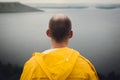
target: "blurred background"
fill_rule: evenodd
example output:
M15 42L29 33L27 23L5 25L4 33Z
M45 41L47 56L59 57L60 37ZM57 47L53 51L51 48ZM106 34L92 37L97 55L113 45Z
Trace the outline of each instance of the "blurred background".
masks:
M120 80L120 54L119 56L120 50L120 31L119 33L120 27L120 1L116 0L90 0L92 1L86 0L54 0L50 0L52 1L47 0L41 1L43 0L0 0L0 80L18 80L22 71L23 66L26 61L31 57L33 52L41 52L45 50L50 48L50 39L46 36L45 32L48 27L48 23L50 18L54 15L58 13L62 13L66 15L71 19L72 23L72 27L74 32L74 36L73 37L70 41L69 47L70 47L79 51L82 55L90 60L94 65L96 69L99 74L100 80Z

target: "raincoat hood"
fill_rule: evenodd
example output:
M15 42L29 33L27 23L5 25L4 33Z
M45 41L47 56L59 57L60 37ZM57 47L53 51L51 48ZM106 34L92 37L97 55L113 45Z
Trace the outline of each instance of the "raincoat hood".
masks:
M77 59L79 54L77 53L72 49L65 47L67 48L61 48L50 52L46 54L42 53L39 53L37 52L32 55L35 57L35 61L37 62L44 72L48 77L50 80L65 80L69 75L71 73Z

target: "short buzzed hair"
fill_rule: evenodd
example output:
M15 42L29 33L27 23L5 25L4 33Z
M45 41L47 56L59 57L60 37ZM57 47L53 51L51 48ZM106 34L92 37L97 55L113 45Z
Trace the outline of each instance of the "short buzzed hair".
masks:
M61 42L62 41L68 36L70 32L72 27L71 22L71 20L66 16L62 14L58 14L54 16L50 19L49 24L49 28L51 37L57 41L57 42Z

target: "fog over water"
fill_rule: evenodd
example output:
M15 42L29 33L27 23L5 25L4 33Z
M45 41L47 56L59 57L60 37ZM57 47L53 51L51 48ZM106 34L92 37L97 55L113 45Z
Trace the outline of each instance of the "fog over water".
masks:
M108 9L110 10L104 9L99 9L92 7L84 9L45 9L44 8L45 12L22 13L0 13L0 60L4 63L10 62L10 63L14 64L18 64L22 66L31 56L33 52L38 51L42 52L43 51L50 48L50 39L46 36L45 32L48 26L48 22L51 17L55 14L59 13L63 13L68 16L69 16L72 22L72 23L74 34L73 38L70 41L70 47L79 51L84 56L90 60L95 66L98 71L105 74L110 72L113 71L120 72L120 54L120 26L120 8L116 9Z

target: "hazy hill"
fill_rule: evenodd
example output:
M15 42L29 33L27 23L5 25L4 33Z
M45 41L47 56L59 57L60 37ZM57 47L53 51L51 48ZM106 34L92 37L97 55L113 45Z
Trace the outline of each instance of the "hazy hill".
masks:
M113 9L120 8L120 4L96 4L96 8L101 9Z
M36 8L31 7L18 2L0 2L0 12L30 12L41 11L43 11Z

